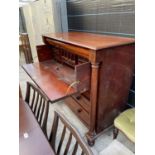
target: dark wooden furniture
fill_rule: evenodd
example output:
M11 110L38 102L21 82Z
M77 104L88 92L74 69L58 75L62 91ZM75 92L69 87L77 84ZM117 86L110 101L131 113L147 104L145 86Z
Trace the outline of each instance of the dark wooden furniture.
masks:
M126 103L130 87L132 80L132 76L134 68L134 39L114 36L102 35L78 32L70 32L66 33L56 33L43 35L44 45L37 46L37 48L39 63L24 65L23 67L33 80L44 92L51 101L52 102L65 98L66 103L75 113L85 125L89 128L89 132L86 134L89 144L93 145L96 137L105 129L113 124L113 120L123 108Z
M47 121L49 109L49 104L48 100L44 94L38 89L40 88L38 88L31 83L29 82L27 82L27 86L26 93L25 101L29 106L33 113L36 119L43 131L46 136L47 136Z
M21 99L20 98L19 111L19 154L22 155L55 155L55 154L48 141L41 129L31 111L28 105Z
M21 50L24 54L25 59L26 63L33 63L33 60L31 50L29 39L28 34L26 33L20 33L19 38L19 42L20 40L19 45L19 49L21 53Z
M63 115L58 112L54 111L54 120L52 128L49 139L49 141L56 154L60 154L62 147L65 150L61 154L66 155L71 154L71 152L69 153L71 150L73 155L79 154L84 155L92 155L92 152L88 146L81 137L77 131L72 125ZM56 149L56 140L58 136L57 137L58 132L60 135L60 127L59 125L60 121L63 125L63 129L61 135L61 137L58 144L58 146ZM66 135L66 138L67 142L64 146L64 139ZM72 149L71 146L72 143L76 143L75 144ZM69 131L67 134L67 130ZM74 138L75 140L72 139ZM80 150L79 148L80 146Z

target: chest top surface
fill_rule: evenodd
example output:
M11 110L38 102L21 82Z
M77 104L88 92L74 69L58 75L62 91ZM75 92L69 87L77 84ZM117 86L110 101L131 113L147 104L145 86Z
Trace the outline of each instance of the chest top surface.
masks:
M118 36L95 34L91 33L77 32L65 32L63 33L52 33L43 35L43 38L47 38L52 39L65 43L86 48L93 50L100 50L106 48L118 46L124 45L131 44L135 42L133 38L119 37Z

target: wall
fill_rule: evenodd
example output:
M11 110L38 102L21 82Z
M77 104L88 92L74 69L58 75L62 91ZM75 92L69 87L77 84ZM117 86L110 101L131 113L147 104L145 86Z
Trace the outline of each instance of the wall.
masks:
M27 31L29 38L32 55L34 61L35 59L37 54L36 51L35 44L35 40L34 36L35 36L34 28L32 22L32 14L30 5L26 5L22 8L25 20L25 23Z
M69 26L69 30L87 31L91 32L95 32L107 34L111 34L129 36L133 37L134 35L134 17L135 19L134 12L134 0L67 0L68 21Z
M60 0L38 0L38 1L30 3L29 4L22 7L23 12L25 20L27 32L29 37L32 53L33 59L37 61L37 57L36 46L39 45L43 44L42 37L43 34L50 33L66 31L68 31L67 15L65 5L66 5L65 1ZM63 26L61 25L62 21L64 22ZM63 5L63 8L61 8L62 6L60 5Z
M68 23L69 31L80 31L96 33L112 35L124 36L129 37L134 37L135 35L135 4L134 0L67 0L67 5ZM128 105L132 107L135 105L135 90L134 77L135 77L133 74L133 81L129 94Z
M19 32L22 33L26 33L27 30L26 29L25 20L22 9L20 7L19 10Z

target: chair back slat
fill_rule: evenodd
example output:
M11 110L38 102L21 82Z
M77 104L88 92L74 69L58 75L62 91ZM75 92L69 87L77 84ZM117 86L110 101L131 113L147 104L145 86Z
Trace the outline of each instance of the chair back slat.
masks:
M38 108L37 110L38 107L41 103L43 99L40 95L40 101L39 102L35 102L34 107L34 111L33 111L35 116L37 119L38 120L37 116L37 112Z
M61 137L61 139L59 143L57 151L57 155L59 155L61 150L62 144L63 143L66 131L66 126L64 126L63 131Z
M71 149L73 150L72 155L76 155L78 151L78 149L80 149L82 150L82 154L91 155L92 155L92 153L88 146L81 137L74 127L66 120L64 116L63 116L59 113L55 111L54 114L54 119L50 135L49 140L49 142L57 155L64 151L63 155L68 155L70 153L70 149ZM64 124L63 125L63 129L61 135L62 136L58 136L56 135L61 133L58 131L61 126L61 124ZM76 141L74 146L73 149L71 144L73 143L73 140L75 140ZM58 144L58 148L56 152L56 149L56 141ZM57 137L60 137L61 137L59 141L58 142ZM67 130L69 131L69 135L67 134ZM63 143L64 139L67 143ZM68 139L67 142L66 139L67 139ZM60 124L58 123L62 123ZM74 139L72 138L74 137Z
M39 122L42 125L42 121L44 121L42 120L43 119L43 114L45 110L45 102L42 103L42 107L40 112L40 115L38 116L39 119L38 119ZM39 117L40 116L40 117Z
M40 120L38 118L39 123L40 122L40 123L42 127L43 121L43 114L45 110L45 103L43 103L42 108L43 109L39 112L41 112L40 115Z
M32 90L31 88L30 90L30 86L31 85L27 84L26 89L26 94L25 98L26 104L27 102L29 106L30 104L30 94ZM32 108L32 107L31 106L31 108Z
M46 132L47 118L48 118L48 111L49 111L49 101L48 101L48 104L46 102L44 104L45 105L45 109L44 109L44 115L42 116L42 114L41 114L41 118L42 118L42 128L47 137L47 131ZM46 106L47 105L47 106Z
M78 146L78 143L77 140L74 146L74 149L72 155L76 155L77 150Z
M69 138L64 152L64 155L67 155L69 150L72 138L72 133L70 132Z
M49 141L51 145L55 152L56 152L55 144L57 131L59 121L58 116L56 113L54 119L53 123L52 130L50 134Z
M38 120L39 123L39 115L42 109L41 108L43 105L42 101L43 103L44 101L45 100L41 100L38 104L38 106L36 110L36 117ZM36 101L36 103L37 103L37 102Z
M33 89L33 94L31 104L32 105L29 105L33 107L34 102L35 98L35 91Z
M38 101L40 96L38 92L34 91L37 95L36 96L34 102L31 106L32 111L34 111L34 109L37 102L38 104Z
M41 90L32 84L33 83L27 82L27 87L25 101L29 106L39 124L46 136L47 136L47 132L46 128L47 124L47 120L49 108L49 102L45 95L41 92Z

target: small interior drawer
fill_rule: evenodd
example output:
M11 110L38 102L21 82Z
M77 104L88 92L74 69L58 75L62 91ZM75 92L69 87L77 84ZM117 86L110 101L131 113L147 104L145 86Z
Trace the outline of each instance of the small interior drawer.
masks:
M64 100L65 102L77 116L83 121L86 126L89 126L90 124L90 117L89 113L84 110L82 106L77 103L72 97L69 97Z

